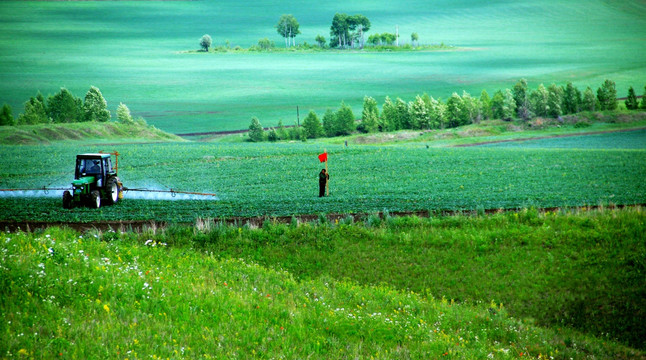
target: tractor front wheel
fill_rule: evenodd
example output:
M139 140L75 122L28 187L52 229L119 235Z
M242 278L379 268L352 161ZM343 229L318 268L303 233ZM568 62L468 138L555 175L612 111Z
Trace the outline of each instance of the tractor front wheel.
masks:
M73 206L73 198L70 192L68 191L64 191L63 196L63 208L67 209L71 209Z
M101 204L101 199L100 192L97 190L95 190L91 192L90 202L90 206L97 209L100 208Z

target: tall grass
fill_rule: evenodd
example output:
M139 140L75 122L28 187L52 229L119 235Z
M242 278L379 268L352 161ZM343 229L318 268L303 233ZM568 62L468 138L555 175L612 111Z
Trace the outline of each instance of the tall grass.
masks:
M643 358L642 352L621 346L609 339L582 335L559 323L552 328L539 327L532 318L510 318L524 297L504 299L508 294L523 294L530 272L537 291L546 297L568 298L557 282L545 282L539 267L528 267L529 262L542 240L530 237L525 244L516 236L529 230L546 233L554 225L559 233L570 229L570 234L550 244L553 251L562 254L560 272L574 279L584 279L594 272L604 274L625 285L631 271L612 274L602 262L617 264L630 253L644 250L631 239L642 237L644 216L641 210L580 214L539 214L529 211L517 215L447 219L391 218L374 227L361 224L291 225L266 224L262 229L218 225L202 230L190 227L145 230L141 233L92 231L82 234L70 230L53 228L36 233L0 233L0 308L2 312L0 352L7 357L59 358L381 358L516 358L528 356L539 358ZM612 244L616 257L591 256L609 246L599 238L582 246L574 241L576 233L602 232L601 225L621 231L622 239ZM460 297L450 289L489 288L499 295ZM479 261L475 254L499 253L515 256L504 268L492 256ZM415 265L424 267L419 252L429 257L434 271L413 272ZM431 284L420 290L413 289L427 279L451 285L440 291ZM481 264L476 276L461 270L467 261ZM493 272L516 274L504 281L490 276ZM596 260L594 270L574 266ZM638 270L634 260L621 269ZM495 264L496 272L482 265L488 261ZM500 241L492 243L491 233L498 233ZM593 288L580 287L577 291L588 294ZM477 236L485 232L487 242ZM516 283L507 282L513 278L522 279ZM628 296L628 301L644 301ZM503 291L513 284L513 291Z

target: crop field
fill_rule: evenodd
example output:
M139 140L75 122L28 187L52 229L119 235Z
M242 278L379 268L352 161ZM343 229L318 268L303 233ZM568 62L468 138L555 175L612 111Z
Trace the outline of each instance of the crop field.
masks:
M545 140L547 146L528 149L517 147L428 148L422 144L416 146L354 146L326 145L329 155L330 197L318 198L317 175L321 168L316 155L323 152L322 144L312 143L249 144L183 143L116 145L113 149L121 153L119 175L127 188L169 189L218 193L218 200L183 199L175 201L159 200L153 195L148 201L141 199L141 194L126 192L124 200L115 206L90 211L82 209L62 210L60 192L50 192L51 197L19 198L0 193L0 213L5 220L73 221L154 219L158 220L192 222L198 217L247 216L287 216L297 214L342 213L365 213L383 211L467 210L533 207L557 207L646 203L646 156L644 142L646 130ZM46 185L68 187L73 175L73 164L76 153L106 150L63 143L46 147L30 146L0 146L4 155L0 161L0 188L39 188ZM625 148L617 147L618 143L633 144Z
M113 114L120 102L127 104L132 111L160 129L175 133L246 129L252 116L257 116L265 126L275 125L280 120L289 125L296 122L296 106L300 106L301 116L311 108L322 115L326 108L336 108L344 100L359 115L363 97L368 94L382 103L385 96L410 100L423 92L445 99L455 92L467 91L476 96L485 88L490 94L501 88L511 88L520 77L527 78L532 89L541 84L572 82L582 90L589 86L595 89L608 77L616 82L619 96L625 96L630 85L640 93L646 78L646 40L641 35L646 27L646 5L641 1L543 1L539 2L418 0L400 2L376 1L294 3L286 7L283 1L263 0L242 8L238 1L150 2L102 1L84 2L0 1L0 103L10 103L16 115L23 111L23 103L40 91L46 96L66 87L81 98L92 84L101 89ZM398 25L402 43L409 43L411 32L418 32L422 44L446 44L458 47L459 51L437 52L299 52L199 54L183 52L198 48L198 40L205 33L212 35L215 44L248 47L266 36L280 47L284 43L273 28L281 14L291 13L300 21L302 34L296 38L297 43L313 43L317 33L329 38L330 21L336 12L362 13L372 21L371 33L394 32Z

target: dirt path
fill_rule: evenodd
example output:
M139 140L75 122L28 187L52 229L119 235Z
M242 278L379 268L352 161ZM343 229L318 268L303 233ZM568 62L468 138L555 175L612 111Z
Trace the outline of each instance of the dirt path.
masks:
M170 225L192 226L196 223L170 223L151 220L109 221L85 222L55 222L33 221L14 221L0 220L0 229L11 232L22 231L30 232L51 227L67 227L82 232L93 230L106 231L110 230L119 231L144 231L150 229L163 229ZM329 214L324 215L331 224L351 216L355 222L365 220L372 216L378 216L382 219L387 216L395 217L414 216L427 218L432 217L461 215L468 216L476 216L483 213L491 214L523 211L519 208L511 209L499 209L473 210L453 210L390 212L386 214L382 212L374 213ZM245 217L232 217L207 219L203 222L212 225L223 222L229 225L247 225L253 228L261 227L265 221L269 221L284 224L290 224L295 217L299 223L319 221L319 215L309 214L300 214L302 215L273 217L267 216ZM646 203L641 204L598 206L566 207L550 207L537 209L540 213L553 212L564 210L576 212L603 209L619 209L637 207L646 207Z
M626 132L637 131L646 129L646 127L637 127L639 128L622 129L612 130L598 131L579 133L575 133L552 135L535 137L514 139L498 140L488 141L466 144L453 145L452 147L466 147L479 146L483 145L492 144L512 142L520 142L525 141L546 139L555 138L561 138L594 135L610 133Z

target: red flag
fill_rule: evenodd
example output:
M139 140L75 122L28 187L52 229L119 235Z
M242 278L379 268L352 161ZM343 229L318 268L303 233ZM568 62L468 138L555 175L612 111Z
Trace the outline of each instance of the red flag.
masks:
M323 153L319 155L318 156L318 160L319 158L320 162L326 162L327 160L327 153L325 153L327 152Z

